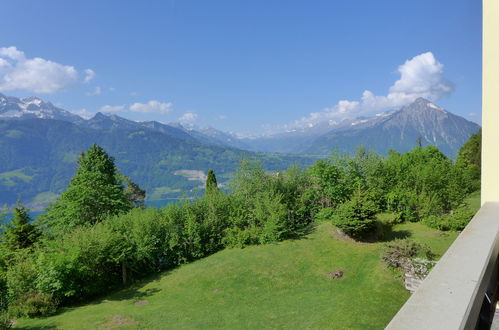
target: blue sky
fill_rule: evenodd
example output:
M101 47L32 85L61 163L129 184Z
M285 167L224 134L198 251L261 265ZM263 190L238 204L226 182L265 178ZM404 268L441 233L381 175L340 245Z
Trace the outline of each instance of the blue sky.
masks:
M470 120L480 122L481 102L481 2L476 0L408 1L404 0L376 1L257 1L111 1L16 1L3 1L0 25L0 93L22 97L35 94L68 110L94 113L102 109L135 120L182 121L226 130L251 133L313 123L322 120L335 120L380 112L385 108L396 107L419 95L428 97L445 108Z

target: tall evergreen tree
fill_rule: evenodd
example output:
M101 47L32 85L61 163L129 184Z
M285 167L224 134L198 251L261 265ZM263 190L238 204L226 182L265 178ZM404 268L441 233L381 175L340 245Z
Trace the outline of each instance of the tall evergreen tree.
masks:
M129 202L131 207L143 207L146 195L146 191L142 189L136 184L128 177L124 175L121 175L122 180L125 184L126 185L125 194L127 197L128 202Z
M206 191L207 193L218 190L218 186L215 174L212 168L208 172L207 178L206 181Z
M121 181L114 163L114 158L109 156L104 149L95 144L84 153L82 153L78 161L79 166L66 191L60 196L56 202L49 207L47 212L44 217L45 222L51 227L55 229L67 229L79 225L90 224L94 224L103 220L108 216L117 214L128 211L131 207L130 203Z
M5 225L5 231L2 237L2 241L9 250L13 251L30 247L37 241L41 234L38 228L32 224L28 211L19 201L13 211L13 217L9 223Z

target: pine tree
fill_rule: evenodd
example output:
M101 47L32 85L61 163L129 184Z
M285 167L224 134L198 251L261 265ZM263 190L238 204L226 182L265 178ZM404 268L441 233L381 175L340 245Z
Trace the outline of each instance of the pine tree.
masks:
M108 216L117 214L128 211L131 207L118 173L114 163L114 158L109 156L100 146L94 144L86 153L82 153L78 161L79 166L67 189L58 199L55 203L48 207L48 211L43 218L46 224L55 229L60 229L64 230L79 225L94 224L103 220Z
M129 178L129 177L122 175L122 180L126 185L125 194L127 197L128 202L129 202L131 207L143 207L146 195L146 191L142 189Z
M207 178L206 181L206 192L208 193L214 191L218 191L218 186L215 174L212 168L208 172Z
M5 224L5 231L3 235L2 240L6 245L9 250L13 251L30 247L37 241L41 234L38 228L32 224L28 211L19 201L13 211L13 217L9 224Z

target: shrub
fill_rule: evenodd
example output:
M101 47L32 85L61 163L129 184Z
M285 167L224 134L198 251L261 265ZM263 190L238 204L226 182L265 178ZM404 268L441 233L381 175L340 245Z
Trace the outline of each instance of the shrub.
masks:
M419 257L424 258L429 260L433 260L435 256L427 246L416 242L411 240L396 240L384 246L381 258L388 266L396 268L403 267L407 264L408 260L414 258Z
M423 220L423 223L432 228L444 231L452 230L457 231L463 230L470 221L474 215L474 211L467 206L463 205L454 210L450 213L439 216L432 215L427 217Z
M57 304L50 295L42 294L38 292L31 292L24 294L11 304L9 311L13 316L20 317L34 317L43 315L47 315L51 314L55 312L57 308Z
M13 324L12 323L9 313L5 310L1 310L0 313L0 329L2 330L6 330L11 328Z
M368 233L373 232L376 228L376 218L377 208L375 203L368 198L366 196L363 192L359 191L352 197L352 199L340 205L337 209L333 217L333 225L336 226L346 234L357 239L365 237Z

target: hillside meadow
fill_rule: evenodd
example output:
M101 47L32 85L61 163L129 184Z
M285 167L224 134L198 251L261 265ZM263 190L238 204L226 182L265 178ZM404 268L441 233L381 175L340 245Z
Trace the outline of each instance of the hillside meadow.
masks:
M400 274L386 267L380 258L383 242L372 243L356 242L338 235L331 223L320 223L304 239L288 240L275 244L226 249L208 257L149 278L130 287L80 306L63 309L52 317L18 320L15 329L105 329L119 327L134 329L177 329L200 328L235 329L256 328L269 329L292 328L382 329L409 297L409 292L404 289ZM431 229L419 223L396 224L390 238L405 237L427 245L440 256L457 236L456 232L442 232ZM339 270L343 271L343 278L334 279L330 274Z

